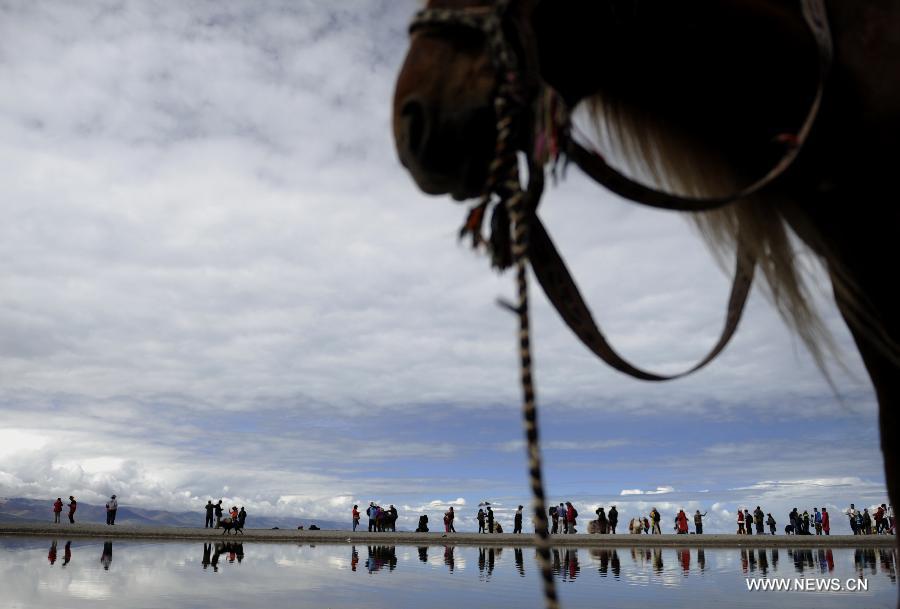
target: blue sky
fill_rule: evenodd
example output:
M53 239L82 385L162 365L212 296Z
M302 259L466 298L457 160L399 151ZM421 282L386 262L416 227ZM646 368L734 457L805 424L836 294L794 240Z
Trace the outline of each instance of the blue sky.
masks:
M418 2L349 1L337 3L305 2L6 2L0 10L0 306L0 496L77 496L90 503L116 491L124 504L190 510L220 495L271 514L344 518L353 502L394 502L408 527L423 510L436 515L454 503L468 523L480 500L494 501L502 520L528 498L520 418L514 319L494 304L497 296L513 297L512 278L492 272L486 259L455 242L464 207L419 193L396 159L390 131L391 90L407 44L406 25ZM818 304L841 352L841 362L830 362L838 397L757 289L735 341L717 362L691 378L663 384L639 383L606 369L577 343L539 293L534 291L535 363L548 490L553 500L574 500L583 514L616 502L627 516L659 506L665 515L682 507L709 511L710 528L730 531L735 508L760 504L782 522L791 507L870 505L886 501L873 392L849 336L828 296L828 282L803 250L797 255L810 266ZM541 212L605 330L625 355L649 367L674 371L701 357L715 339L727 297L728 279L683 216L635 207L606 193L574 172L547 193Z

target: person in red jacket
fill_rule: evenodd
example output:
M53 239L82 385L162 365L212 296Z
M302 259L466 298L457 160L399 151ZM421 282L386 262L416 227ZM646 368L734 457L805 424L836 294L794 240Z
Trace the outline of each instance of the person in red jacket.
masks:
M74 523L74 515L76 511L77 507L77 503L74 496L69 496L70 501L69 506L69 511L68 516L70 523Z
M63 508L63 503L61 498L57 498L53 505L54 521L56 524L60 523L61 512Z
M685 513L682 508L679 512L676 517L676 521L678 532L678 534L688 534L688 522L687 517Z
M830 524L829 515L827 511L827 508L823 507L821 515L822 521L822 529L825 535L830 535Z
M360 521L360 513L358 510L358 505L354 505L352 511L352 521L353 531L356 531Z
M566 515L567 533L574 534L576 533L576 521L578 513L574 506L573 506L571 502L566 502Z

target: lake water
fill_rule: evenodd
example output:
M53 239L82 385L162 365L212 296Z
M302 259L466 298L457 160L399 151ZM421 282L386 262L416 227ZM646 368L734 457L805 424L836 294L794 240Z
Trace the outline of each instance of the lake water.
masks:
M542 599L534 549L426 546L311 545L260 543L204 544L200 542L159 542L0 538L0 605L4 608L209 608L416 608L541 608ZM886 549L753 549L585 549L565 548L554 551L555 572L563 608L635 607L693 608L699 607L895 607L897 593L895 551ZM747 580L786 578L828 582L835 577L842 591L747 591ZM847 591L845 581L866 580L868 591Z

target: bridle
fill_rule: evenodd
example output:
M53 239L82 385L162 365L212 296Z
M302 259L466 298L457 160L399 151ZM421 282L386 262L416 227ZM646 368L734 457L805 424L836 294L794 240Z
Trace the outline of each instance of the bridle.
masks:
M832 60L832 43L823 0L800 0L803 16L818 48L819 65L818 88L806 117L798 131L781 138L786 151L772 169L751 184L730 195L710 198L677 196L634 181L610 165L601 154L577 142L570 131L569 112L560 98L539 78L535 40L529 25L511 11L515 0L497 0L491 4L457 9L428 8L417 12L410 25L411 35L426 29L463 28L482 33L498 78L493 101L497 118L496 149L481 202L471 210L459 236L471 235L474 245L482 244L481 227L487 209L493 204L492 231L488 244L494 265L501 269L516 264L519 305L506 305L519 315L522 377L532 488L535 498L535 523L548 608L558 606L549 561L547 526L537 442L536 415L532 382L526 272L529 263L549 300L582 343L613 368L639 379L657 381L682 377L707 365L723 350L737 329L752 283L756 263L755 254L741 234L737 238L735 269L725 322L719 340L700 362L679 374L658 374L640 369L622 358L611 346L600 331L563 260L536 213L543 190L545 165L565 157L602 185L625 198L657 208L685 211L707 211L743 199L771 185L791 167L808 137L818 114ZM529 170L527 188L521 189L516 150L523 150ZM515 36L519 51L510 36Z
M482 244L481 224L494 194L503 202L512 189L508 165L513 162L514 130L528 161L529 181L524 193L526 230L530 235L526 254L543 290L568 326L590 350L616 370L644 380L667 380L684 376L706 366L723 350L735 332L750 290L756 259L744 240L738 235L735 269L725 322L718 342L698 364L679 374L658 374L639 369L617 354L600 331L563 260L535 212L543 190L543 166L561 159L575 163L598 183L626 199L657 208L682 211L708 211L753 195L780 178L796 159L816 120L832 60L832 41L822 0L800 0L803 16L817 46L819 62L818 87L805 119L797 132L779 138L785 149L781 159L763 176L730 195L714 197L688 197L665 192L637 182L612 167L600 153L579 143L571 133L568 110L562 100L541 80L537 70L536 43L528 25L511 13L516 0L499 0L491 4L457 9L428 8L417 13L410 24L411 34L426 28L441 30L456 27L482 32L497 75L495 98L498 122L498 143L481 203L473 208L459 235L471 235L474 245ZM502 269L509 266L516 254L510 256L506 205L494 205L489 246L495 266ZM509 35L515 35L525 57L519 57Z

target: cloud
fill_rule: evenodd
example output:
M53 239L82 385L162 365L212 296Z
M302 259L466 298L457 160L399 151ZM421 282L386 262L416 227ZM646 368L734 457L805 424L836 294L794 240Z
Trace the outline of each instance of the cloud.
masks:
M671 486L661 486L653 490L629 489L622 489L619 494L622 496L635 495L658 495L672 493L675 489Z

